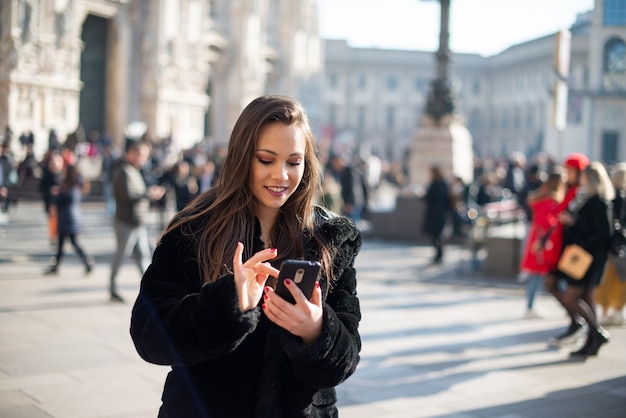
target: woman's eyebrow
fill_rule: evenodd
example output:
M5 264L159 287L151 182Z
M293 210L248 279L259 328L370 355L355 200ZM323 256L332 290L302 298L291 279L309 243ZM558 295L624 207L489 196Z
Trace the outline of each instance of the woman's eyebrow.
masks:
M256 150L258 151L256 152L261 151L266 152L276 156L279 154L269 149L266 149L260 148ZM304 154L300 152L295 152L289 155L290 156L303 156Z

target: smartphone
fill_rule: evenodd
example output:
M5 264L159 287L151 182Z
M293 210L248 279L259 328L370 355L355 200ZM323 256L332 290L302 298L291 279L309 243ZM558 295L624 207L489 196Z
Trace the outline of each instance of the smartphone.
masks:
M281 265L278 280L275 291L280 297L295 305L295 300L287 288L284 284L284 279L290 279L298 286L306 297L310 300L321 266L320 262L304 260L285 260Z

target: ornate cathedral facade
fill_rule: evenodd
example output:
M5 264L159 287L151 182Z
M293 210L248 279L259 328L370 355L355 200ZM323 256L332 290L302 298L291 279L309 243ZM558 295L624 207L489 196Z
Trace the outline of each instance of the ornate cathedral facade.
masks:
M127 134L127 128L138 121L156 138L170 136L182 149L210 136L224 144L236 118L244 105L258 95L275 92L297 96L315 113L322 66L322 50L317 28L317 8L314 0L5 0L0 4L0 129L10 128L15 135L31 131L36 139L35 147L40 155L45 150L50 129L54 129L61 140L80 127L88 134L95 131L109 135L115 143L122 144Z

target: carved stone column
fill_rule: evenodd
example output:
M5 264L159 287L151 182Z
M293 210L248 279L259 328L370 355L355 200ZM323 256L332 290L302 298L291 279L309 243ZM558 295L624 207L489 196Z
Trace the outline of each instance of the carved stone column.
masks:
M129 99L128 92L130 38L128 16L123 8L109 21L107 61L106 73L105 128L117 146L124 147L124 130L129 121L127 120Z

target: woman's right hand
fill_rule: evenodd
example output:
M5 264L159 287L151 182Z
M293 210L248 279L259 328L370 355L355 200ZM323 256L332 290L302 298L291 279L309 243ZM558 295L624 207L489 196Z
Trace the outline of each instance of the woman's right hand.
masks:
M256 253L244 263L242 259L244 246L238 241L233 260L234 279L240 307L241 311L245 312L256 307L263 294L264 287L269 276L278 277L279 270L271 266L267 261L277 256L277 249L273 248L263 250Z

